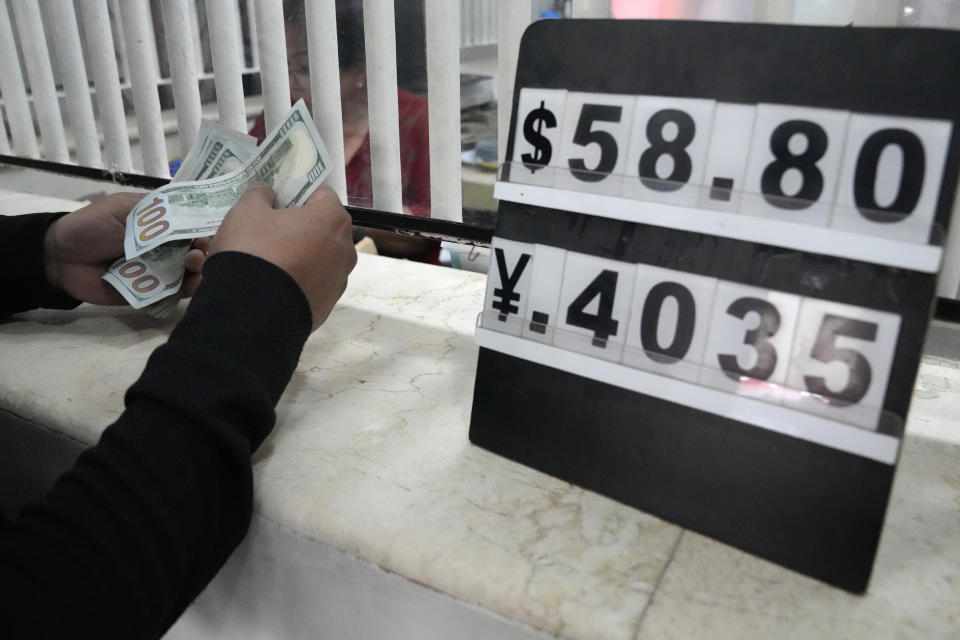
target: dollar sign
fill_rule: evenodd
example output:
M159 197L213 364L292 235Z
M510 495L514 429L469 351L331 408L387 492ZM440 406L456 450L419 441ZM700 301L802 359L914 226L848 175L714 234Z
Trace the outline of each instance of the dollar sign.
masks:
M532 173L549 164L552 156L552 146L549 140L541 133L544 126L548 128L553 128L557 126L556 116L549 110L545 108L545 103L542 99L540 107L530 112L524 121L524 136L527 142L534 147L533 153L524 153L521 157L524 164Z

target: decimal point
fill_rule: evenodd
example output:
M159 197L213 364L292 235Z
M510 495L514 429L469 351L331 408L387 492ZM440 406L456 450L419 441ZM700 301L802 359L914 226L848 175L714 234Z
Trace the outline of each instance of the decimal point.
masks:
M715 177L712 182L709 198L715 200L730 201L731 199L734 180L730 178Z
M537 311L534 311L529 326L530 331L542 334L546 334L546 329L549 322L549 315L545 313Z

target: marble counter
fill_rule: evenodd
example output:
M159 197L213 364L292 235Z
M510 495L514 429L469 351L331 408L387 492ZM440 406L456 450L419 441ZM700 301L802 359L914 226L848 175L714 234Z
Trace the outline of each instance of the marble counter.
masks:
M853 596L477 448L467 438L477 353L472 334L485 286L485 276L362 254L346 293L326 323L308 341L293 379L279 404L277 428L254 457L257 521L250 536L267 540L273 529L295 537L301 556L316 548L362 563L410 589L438 594L482 615L519 626L522 637L603 638L664 638L957 637L960 633L960 363L928 355L922 365L886 525L868 595ZM0 324L0 407L86 443L94 443L105 426L121 412L123 392L138 377L150 352L162 343L184 308L174 318L158 322L136 311L85 306L69 312L35 311ZM243 577L246 550L239 550L210 601L224 607L241 605L236 585ZM292 576L259 571L262 591L284 589L309 607L311 588Z

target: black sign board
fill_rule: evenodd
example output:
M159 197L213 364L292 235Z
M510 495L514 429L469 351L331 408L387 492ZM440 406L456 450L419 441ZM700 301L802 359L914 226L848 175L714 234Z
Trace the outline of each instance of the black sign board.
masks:
M564 20L535 23L522 39L506 162L496 192L500 203L485 304L477 334L480 351L470 432L471 442L850 591L865 591L878 544L930 311L958 174L960 34L933 30L839 28L705 22Z

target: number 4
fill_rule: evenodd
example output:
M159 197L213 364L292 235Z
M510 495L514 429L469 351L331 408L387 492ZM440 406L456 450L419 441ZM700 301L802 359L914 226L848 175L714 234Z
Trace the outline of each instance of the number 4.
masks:
M612 317L612 313L617 282L619 273L612 270L603 270L570 304L567 311L566 324L586 329L593 332L592 346L605 348L609 337L617 335L619 322ZM596 314L586 313L585 308L599 295L598 310Z

